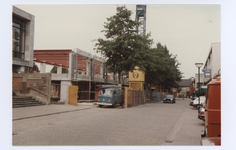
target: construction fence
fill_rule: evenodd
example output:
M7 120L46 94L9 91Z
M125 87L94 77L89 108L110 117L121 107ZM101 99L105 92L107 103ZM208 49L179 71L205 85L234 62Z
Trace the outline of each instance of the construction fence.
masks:
M148 91L142 90L138 90L126 89L125 94L125 107L131 107L141 105L141 104L152 103L160 101L164 98L163 97L162 93L158 92Z

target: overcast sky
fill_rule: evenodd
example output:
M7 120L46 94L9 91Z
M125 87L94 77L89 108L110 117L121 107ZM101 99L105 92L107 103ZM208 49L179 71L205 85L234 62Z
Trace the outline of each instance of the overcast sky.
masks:
M163 5L154 4L150 5L147 5L146 30L147 32L151 32L151 37L154 41L156 45L159 41L162 45L166 45L172 55L177 55L177 58L181 64L180 67L181 72L183 72L184 78L188 78L193 77L197 70L194 63L199 62L205 63L207 55L210 49L211 44L215 42L221 42L221 6L216 4L193 5L173 5L167 4ZM115 14L117 5L106 5L101 5L14 5L19 8L35 16L35 30L34 49L51 49L74 48L79 48L85 51L95 54L94 47L95 42L91 41L99 38L104 38L104 33L100 32L104 29L104 22L108 22L105 20ZM126 7L133 12L132 19L135 19L135 13L136 5L126 5Z

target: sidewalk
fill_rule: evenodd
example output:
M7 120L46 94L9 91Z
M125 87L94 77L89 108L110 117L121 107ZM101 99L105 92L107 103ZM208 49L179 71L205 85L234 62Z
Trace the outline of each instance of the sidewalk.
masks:
M67 104L61 105L52 104L50 105L36 106L28 107L12 108L13 114L13 121L16 120L22 120L22 119L38 117L50 115L56 114L69 112L73 111L77 111L94 108L98 106L93 103L78 103L78 106L71 105Z

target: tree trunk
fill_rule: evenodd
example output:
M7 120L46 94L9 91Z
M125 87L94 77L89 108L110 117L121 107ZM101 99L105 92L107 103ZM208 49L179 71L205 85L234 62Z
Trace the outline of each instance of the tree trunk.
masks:
M153 92L151 88L151 82L150 84L150 101L153 101L154 100L152 94Z
M118 72L118 84L121 84L120 75L121 77L121 72Z

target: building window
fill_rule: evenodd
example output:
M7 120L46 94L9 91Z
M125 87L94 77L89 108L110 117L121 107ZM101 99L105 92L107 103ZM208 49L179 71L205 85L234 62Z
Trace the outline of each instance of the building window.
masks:
M12 52L13 58L24 59L25 47L25 29L26 21L19 18L15 16L13 16L12 33Z

